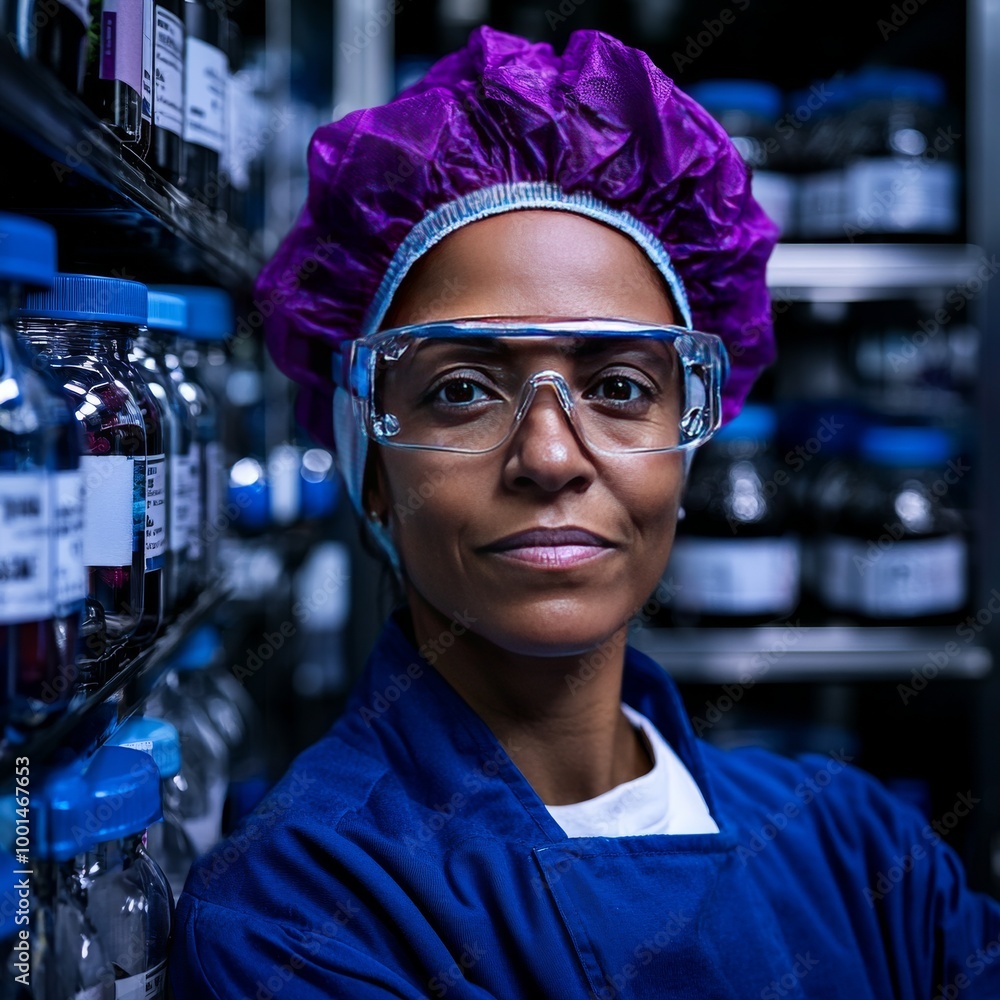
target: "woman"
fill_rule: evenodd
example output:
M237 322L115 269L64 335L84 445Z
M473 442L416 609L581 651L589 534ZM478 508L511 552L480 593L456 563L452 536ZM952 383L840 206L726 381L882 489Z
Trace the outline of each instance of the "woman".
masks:
M1000 996L1000 905L965 888L959 859L913 812L839 754L788 759L757 749L724 752L696 739L670 677L626 644L629 620L659 600L690 452L736 411L773 350L763 270L777 233L750 196L746 171L722 130L639 53L598 32L576 31L563 54L484 27L393 102L319 129L311 147L309 204L257 286L273 310L268 341L280 364L304 385L301 415L335 450L352 502L399 577L406 599L390 619L342 718L294 767L239 832L196 865L180 900L171 974L176 997L548 998Z

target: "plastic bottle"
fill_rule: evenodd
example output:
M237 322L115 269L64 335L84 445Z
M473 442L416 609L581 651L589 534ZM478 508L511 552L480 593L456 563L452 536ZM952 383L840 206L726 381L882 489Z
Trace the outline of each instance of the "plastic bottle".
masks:
M160 1000L166 996L166 961L173 914L173 899L165 875L143 845L146 829L161 819L159 774L151 756L138 750L115 746L101 746L84 762L76 761L49 774L33 798L34 853L36 871L33 948L33 979L40 997L139 997Z
M224 48L224 21L218 6L205 0L184 0L185 49L184 63L185 71L184 151L183 186L190 195L213 209L217 206L219 186L219 160L225 138L225 95L227 64Z
M48 722L68 707L77 690L80 626L86 592L82 555L83 479L80 471L81 433L57 383L43 370L36 370L29 352L18 342L11 318L24 289L50 286L55 276L56 241L54 229L36 220L0 214L0 382L4 387L0 404L0 661L2 726L12 725L12 736Z
M69 92L80 93L83 88L88 46L87 37L91 22L88 0L0 0L0 23L3 33L24 57L39 64L56 77Z
M761 404L746 404L740 414L724 427L700 450L693 463L683 502L685 516L679 525L666 577L680 588L671 602L671 622L676 625L749 625L766 623L791 613L798 603L800 582L799 540L789 531L791 496L788 473L781 467L772 451L777 421L774 409Z
M154 79L153 124L148 160L161 176L174 185L181 185L183 176L185 39L184 20L184 0L158 0L154 5L153 69Z
M779 87L767 81L748 79L715 79L702 81L687 88L687 93L709 111L726 130L752 174L752 193L770 218L778 224L783 237L792 236L795 222L796 184L788 154L777 131L785 99Z
M84 533L83 560L87 570L88 595L104 609L108 642L116 647L124 643L137 631L143 614L145 591L147 494L146 487L147 435L142 409L134 387L142 382L128 360L127 342L146 315L146 287L136 282L84 275L56 275L51 292L31 292L16 317L20 336L31 348L40 366L48 367L61 386L84 433L84 452L80 459L84 482Z
M950 435L940 427L873 425L860 434L857 459L848 475L841 474L826 516L827 534L820 547L819 581L822 600L831 613L844 614L863 624L952 623L968 601L968 538L961 497L968 484L963 481L967 468L955 452Z
M943 78L934 73L895 67L868 67L855 74L844 122L848 139L844 170L844 235L849 242L886 239L951 239L961 230L959 144L960 134L953 132Z
M121 746L143 751L151 755L158 769L160 777L163 822L152 825L147 831L146 848L162 870L170 886L173 898L177 899L183 889L185 879L197 855L180 818L182 810L181 800L186 790L183 782L178 780L181 769L181 755L180 736L176 728L167 721L146 716L133 716L123 722L106 741L105 745Z
M148 0L90 0L92 22L95 28L96 44L91 45L84 90L88 102L94 111L122 141L143 158L149 150L152 119L152 67L153 3Z
M160 683L147 698L145 712L147 716L168 721L179 731L182 750L181 767L175 779L184 792L176 800L176 814L197 855L203 854L221 839L225 801L228 786L230 762L227 745L209 714L209 705L199 693L201 682L188 676L201 670L205 665L200 659L176 654Z

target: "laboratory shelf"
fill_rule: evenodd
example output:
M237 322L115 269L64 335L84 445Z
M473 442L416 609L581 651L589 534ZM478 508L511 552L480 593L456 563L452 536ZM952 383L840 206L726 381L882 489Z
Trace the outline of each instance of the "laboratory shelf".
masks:
M768 284L776 301L848 302L919 296L928 290L955 289L960 295L967 290L973 297L999 268L979 247L970 244L896 243L866 244L838 244L778 243L770 259L767 271Z
M951 627L889 627L772 625L749 628L668 628L642 627L631 634L630 643L657 661L679 682L730 684L792 681L891 680L920 684L938 677L975 679L986 676L993 668L990 650L968 639L968 632Z
M115 268L114 276L136 277L122 269L123 260L146 280L186 280L217 284L235 291L249 288L262 263L244 231L164 180L111 132L77 96L67 91L59 81L6 45L0 45L0 133L4 148L5 183L0 210L29 214L59 226L60 268Z
M169 669L171 657L197 626L205 622L229 596L228 585L220 580L202 590L195 602L178 615L155 641L121 665L110 677L77 696L64 714L47 727L32 734L22 742L0 741L0 796L13 790L14 758L27 757L32 768L41 767L55 759L59 751L83 753L98 743L106 732L138 710ZM99 671L93 662L82 661L81 675L98 675Z

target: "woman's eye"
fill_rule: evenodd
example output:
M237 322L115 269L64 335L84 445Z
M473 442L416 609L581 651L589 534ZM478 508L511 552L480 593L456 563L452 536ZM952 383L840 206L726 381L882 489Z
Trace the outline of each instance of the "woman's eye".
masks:
M469 379L463 378L455 378L447 381L437 387L433 392L432 396L437 401L453 404L465 404L479 402L489 398L481 385Z
M594 398L617 402L632 402L648 394L647 390L636 381L626 376L618 374L606 376L599 381L588 395Z

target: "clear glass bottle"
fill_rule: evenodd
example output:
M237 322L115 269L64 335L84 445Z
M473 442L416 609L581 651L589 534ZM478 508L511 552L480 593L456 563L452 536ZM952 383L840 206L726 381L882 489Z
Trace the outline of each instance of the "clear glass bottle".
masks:
M227 745L209 714L209 707L202 695L200 682L190 678L206 665L197 658L185 656L179 653L172 660L159 685L150 693L145 706L146 716L168 721L178 730L181 742L181 768L174 780L180 792L172 802L172 807L197 854L201 855L213 847L222 837L223 815L228 784L230 763Z
M750 170L753 196L772 220L779 225L783 239L793 234L795 220L796 186L787 151L777 130L784 105L784 95L778 86L768 81L751 79L711 79L691 85L685 92L708 110L724 128Z
M214 371L226 372L224 342L231 336L234 313L233 300L223 289L206 286L172 285L155 285L152 290L181 297L186 304L186 324L167 351L167 364L195 417L199 459L202 507L199 519L202 543L202 560L200 576L203 585L216 581L220 573L220 540L230 526L231 519L223 513L223 503L226 468L222 444L223 424L220 397L212 385L211 376Z
M30 353L18 341L11 318L26 289L50 286L55 276L56 240L52 227L35 220L0 214L0 382L4 387L0 404L0 675L3 679L0 707L3 726L11 725L8 735L15 739L57 717L73 699L77 688L80 627L86 593L82 557L83 484L80 469L82 442L79 428L57 384L46 371L35 370Z
M964 498L970 486L966 478L969 468L955 450L950 433L939 427L876 424L861 431L857 456L848 469L838 468L835 491L824 514L826 532L819 549L819 587L821 599L829 611L865 624L951 624L967 605L969 592L969 541Z
M166 995L166 958L173 917L173 898L165 875L143 845L147 828L162 819L159 777L153 757L136 749L102 745L84 762L74 762L46 776L35 812L35 931L32 976L44 1000L57 998L142 996L148 1000L162 1000Z
M141 283L86 275L56 275L52 291L30 293L16 316L19 335L31 348L37 365L50 369L71 405L83 431L84 452L80 460L84 483L84 532L83 559L87 572L88 595L103 608L108 642L115 647L124 643L137 631L143 615L145 591L147 494L146 486L147 430L136 388L142 381L128 361L128 342L146 315L146 288Z
M184 0L185 49L185 72L184 155L183 178L184 188L191 196L212 208L217 206L220 178L220 157L225 139L225 94L227 74L227 63L224 47L224 21L219 5L205 0Z
M91 19L96 31L92 32L84 90L86 99L93 110L117 136L143 158L149 150L152 119L152 63L153 7L151 0L90 0Z
M186 324L186 303L182 298L153 290L148 295L149 310L146 330L141 332L135 348L143 353L144 363L154 370L170 403L173 414L172 430L175 436L170 448L169 465L169 549L172 554L172 606L180 612L194 600L201 580L199 569L202 561L201 500L201 463L198 440L198 415L183 386L185 381L176 356L171 349L173 340Z
M792 496L787 475L777 461L773 448L777 419L773 407L750 403L699 451L693 462L683 500L684 515L678 529L666 575L679 589L670 604L672 625L761 625L790 614L798 604L800 584L799 540L790 530Z
M184 57L185 53L184 0L157 0L154 5L154 48L153 66L154 82L153 125L148 160L161 176L174 185L181 185L183 176L184 91Z
M87 37L91 22L88 0L0 0L0 23L3 33L24 57L43 66L72 93L80 93L83 87L88 45Z
M186 787L181 777L181 753L180 736L176 728L167 721L146 716L133 716L123 722L108 739L106 745L122 746L140 750L152 756L160 775L163 822L152 825L147 831L146 850L156 861L168 881L174 900L179 897L191 866L197 858L197 853L183 826L181 800L186 792Z

